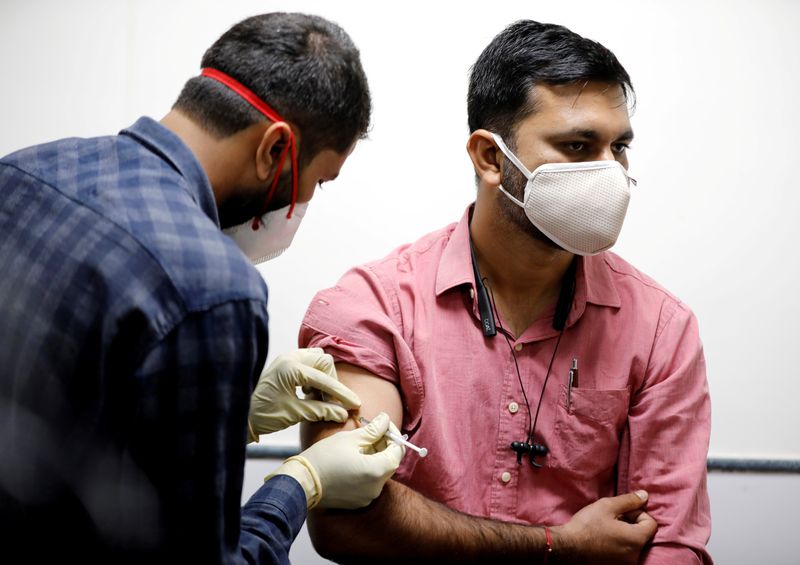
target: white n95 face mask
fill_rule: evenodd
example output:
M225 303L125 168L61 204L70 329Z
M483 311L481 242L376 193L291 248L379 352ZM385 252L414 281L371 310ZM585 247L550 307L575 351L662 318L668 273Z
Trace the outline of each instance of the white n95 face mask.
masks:
M260 217L260 222L255 222L251 219L244 223L222 230L226 234L232 238L254 265L276 258L286 250L290 245L308 206L308 202L295 204L291 217L287 217L291 205L267 213Z
M552 241L566 250L579 255L595 255L613 246L619 236L625 217L630 197L630 182L636 183L621 164L614 160L585 162L555 163L543 164L531 173L508 148L498 135L491 134L503 154L528 178L522 202L499 186L500 190L516 204L524 209L529 221Z

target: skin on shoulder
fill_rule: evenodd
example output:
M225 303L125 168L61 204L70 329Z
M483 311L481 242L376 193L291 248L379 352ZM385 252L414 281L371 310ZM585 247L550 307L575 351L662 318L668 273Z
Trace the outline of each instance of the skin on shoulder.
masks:
M362 402L361 409L350 412L350 418L343 424L332 422L302 422L300 433L302 450L306 448L320 440L339 431L353 429L358 427L357 419L360 415L370 420L380 412L385 412L396 426L401 429L403 413L401 397L399 391L395 385L359 367L346 363L336 363L335 367L339 381L357 394Z

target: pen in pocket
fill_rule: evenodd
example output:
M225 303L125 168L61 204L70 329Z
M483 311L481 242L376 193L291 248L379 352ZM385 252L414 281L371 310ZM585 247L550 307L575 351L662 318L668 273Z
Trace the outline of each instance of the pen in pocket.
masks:
M577 358L573 358L571 367L569 372L568 387L567 405L567 409L571 408L571 393L573 388L579 388L579 377L578 362Z

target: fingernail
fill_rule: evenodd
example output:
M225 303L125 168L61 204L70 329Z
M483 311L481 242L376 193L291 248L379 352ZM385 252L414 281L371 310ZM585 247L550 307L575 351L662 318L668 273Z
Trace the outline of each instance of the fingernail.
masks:
M648 494L646 491L642 490L637 490L636 493L637 496L643 500L647 500L648 496Z

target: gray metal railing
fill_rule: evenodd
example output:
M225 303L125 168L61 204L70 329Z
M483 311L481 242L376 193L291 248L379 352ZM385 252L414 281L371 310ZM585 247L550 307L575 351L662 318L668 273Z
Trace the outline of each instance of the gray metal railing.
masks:
M707 464L708 470L714 472L746 472L769 473L800 473L800 459L773 459L751 458L731 458L709 457ZM284 459L300 452L298 446L273 446L256 444L247 446L247 458L252 459Z

